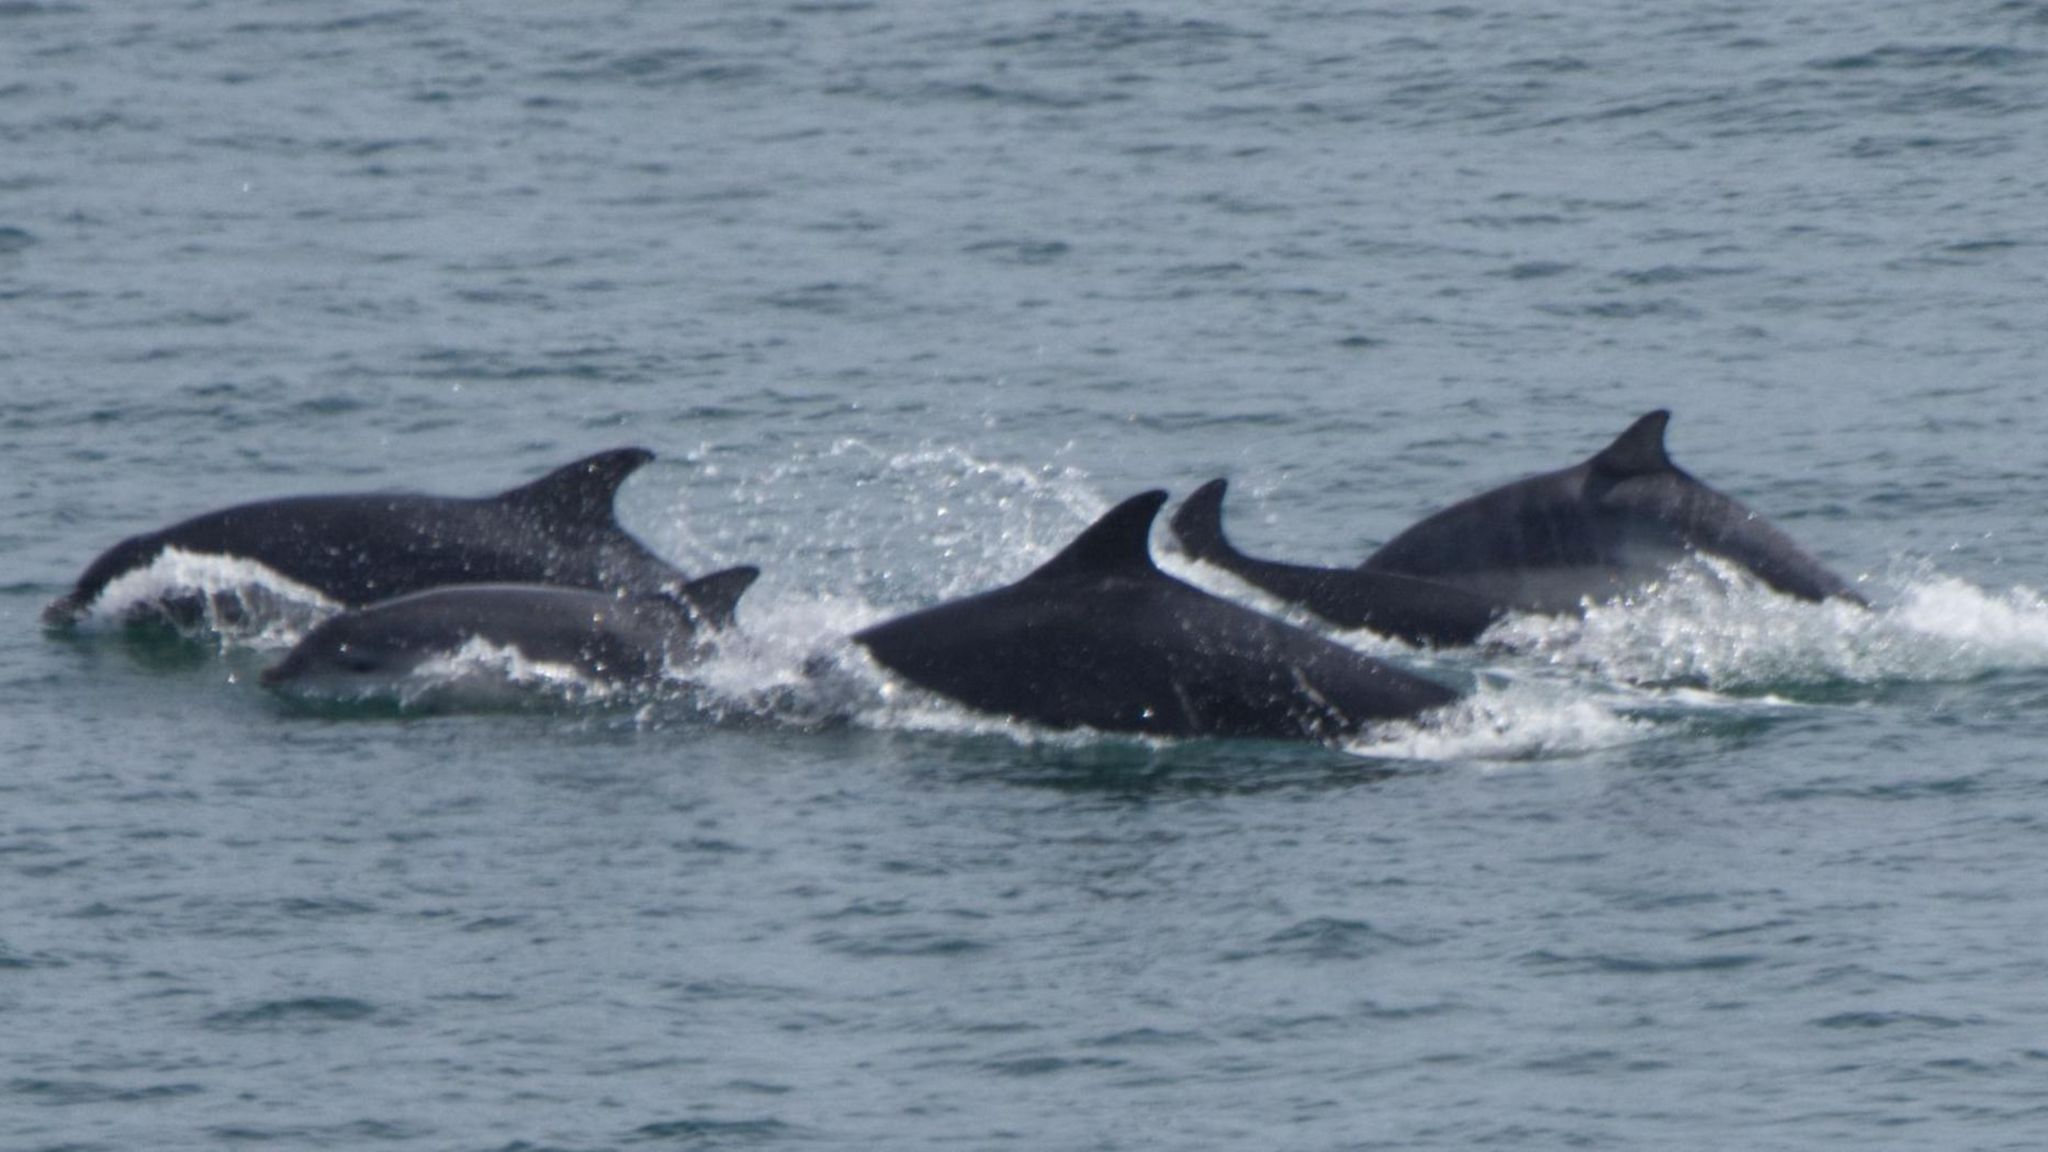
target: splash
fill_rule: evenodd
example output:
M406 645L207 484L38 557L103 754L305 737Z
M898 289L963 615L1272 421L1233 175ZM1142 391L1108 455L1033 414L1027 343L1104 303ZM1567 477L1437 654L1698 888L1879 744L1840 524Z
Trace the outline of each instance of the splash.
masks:
M423 660L398 687L400 703L412 706L464 703L513 704L528 700L556 700L570 705L607 703L632 690L628 687L588 675L571 664L530 659L515 646L498 645L473 636L455 651Z
M1995 592L1922 568L1891 579L1897 594L1869 610L1840 601L1811 603L1780 595L1728 565L1708 558L1678 569L1670 579L1636 597L1589 607L1583 618L1513 616L1488 633L1486 640L1544 664L1631 684L1700 686L1718 691L1749 693L1827 685L1960 681L1999 671L2048 667L2048 601L2026 586Z
M382 675L311 675L295 678L283 692L298 701L348 705L387 704L404 712L519 709L558 706L573 708L639 701L637 688L588 676L574 665L531 659L516 648L472 638L457 649L428 656L406 671Z
M1589 693L1580 686L1554 680L1523 680L1493 677L1483 680L1465 700L1415 720L1375 726L1343 746L1359 756L1432 762L1496 761L1505 762L1561 758L1615 749L1655 739L1669 731L1665 724L1626 713L1627 698Z
M922 493L936 492L941 499L917 511L912 520L926 528L929 546L937 549L952 571L951 579L936 590L941 598L954 598L1021 575L1020 560L1029 568L1048 557L1109 508L1072 470L1034 469L985 460L950 445L897 454L887 459L887 469Z
M266 566L245 558L166 548L149 566L124 573L108 584L90 608L89 625L118 626L154 621L168 622L186 635L214 635L222 641L262 649L288 648L311 626L342 607L312 587L297 583Z
M856 437L787 446L787 455L767 463L703 463L700 473L710 482L689 494L688 505L674 504L653 537L672 555L716 557L707 564L768 562L766 579L831 595L866 593L885 603L906 598L928 603L1013 579L1051 553L1107 507L1079 472L1056 464L1026 466L989 459L957 446L928 444L909 451L887 452Z
M728 496L759 514L710 517L751 534L714 541L724 556L770 557L768 586L748 597L739 624L652 685L597 684L573 668L526 660L516 649L475 644L389 684L348 691L419 708L554 704L607 708L623 699L652 707L662 719L1003 736L1024 745L1066 747L1139 738L1056 731L977 713L901 682L874 664L850 636L887 615L1013 580L1065 544L1105 503L1073 469L1002 464L957 447L927 446L893 455L847 438L736 479ZM1332 638L1372 656L1477 688L1465 701L1419 721L1379 726L1341 746L1356 756L1385 760L1510 762L1600 753L1716 721L1702 718L1826 705L1883 684L1957 682L2007 670L2048 668L2048 599L2027 586L1991 591L1920 564L1875 580L1879 607L1802 602L1776 594L1740 570L1707 558L1685 565L1646 592L1565 618L1516 615L1498 624L1478 650L1420 650L1362 631ZM260 650L286 648L339 605L247 559L171 551L109 585L90 616L101 625L168 616L185 631ZM1313 629L1321 626L1234 579L1162 547L1154 549L1163 569Z
M690 689L696 709L716 719L767 719L804 728L846 722L875 708L887 685L848 637L882 615L861 599L831 596L770 599L749 603L741 626L718 635L699 661L668 671L671 686Z

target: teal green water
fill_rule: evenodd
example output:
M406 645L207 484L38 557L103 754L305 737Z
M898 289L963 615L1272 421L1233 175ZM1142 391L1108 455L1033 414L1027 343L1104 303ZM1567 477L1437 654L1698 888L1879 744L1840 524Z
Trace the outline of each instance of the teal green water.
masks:
M2047 16L2039 5L1398 6L946 7L863 3L495 8L0 4L0 547L0 1143L9 1148L1710 1148L2029 1147L2040 1125L2048 661L2041 396ZM1584 457L1649 408L1670 407L1678 462L1770 517L1869 592L1875 611L1796 605L1689 572L1647 603L1506 626L1507 647L1444 655L1344 639L1477 690L1468 708L1341 749L1050 736L959 712L888 683L844 645L861 623L1018 577L1123 495L1230 475L1232 535L1258 555L1345 564L1448 500ZM765 570L701 695L428 711L304 707L254 683L288 634L183 642L104 627L48 635L38 612L115 539L217 506L277 494L389 487L480 495L622 443L661 453L621 498L627 525L689 571L753 562ZM1269 608L1227 577L1164 555L1173 571Z

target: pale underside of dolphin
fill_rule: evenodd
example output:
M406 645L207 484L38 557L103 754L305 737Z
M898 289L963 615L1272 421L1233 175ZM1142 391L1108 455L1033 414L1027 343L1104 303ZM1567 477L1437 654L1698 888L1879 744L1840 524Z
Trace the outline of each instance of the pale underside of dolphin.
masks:
M482 583L537 583L646 594L679 589L688 579L625 531L616 520L613 501L623 481L654 457L644 449L624 448L587 457L499 495L476 498L444 497L410 493L374 493L288 497L217 510L120 542L89 565L72 590L46 608L45 621L64 625L89 611L110 583L126 573L147 568L167 550L249 560L346 606L358 606L435 586Z
M1016 584L944 604L869 628L853 637L881 664L909 681L975 709L1052 727L1167 735L1332 740L1354 733L1369 723L1413 716L1456 700L1454 691L1306 631L1215 597L1159 571L1149 554L1149 529L1166 496L1154 490L1132 498L1104 515L1058 555Z
M1660 409L1641 417L1604 450L1578 465L1505 484L1439 511L1402 532L1354 569L1321 569L1257 560L1231 547L1221 530L1222 481L1204 487L1176 516L1173 527L1188 553L1339 624L1443 643L1473 639L1470 623L1508 611L1570 613L1662 580L1685 558L1702 552L1728 561L1781 593L1812 602L1835 598L1864 605L1861 594L1762 516L1675 466L1664 445L1669 413Z
M520 584L454 585L429 589L336 614L309 631L262 679L269 686L348 691L360 685L378 688L403 680L431 662L455 657L477 641L531 662L571 667L591 683L611 685L646 683L693 661L702 651L708 633L731 625L738 598L759 574L757 568L739 567L711 574L686 584L679 597L662 594L635 596L556 586Z

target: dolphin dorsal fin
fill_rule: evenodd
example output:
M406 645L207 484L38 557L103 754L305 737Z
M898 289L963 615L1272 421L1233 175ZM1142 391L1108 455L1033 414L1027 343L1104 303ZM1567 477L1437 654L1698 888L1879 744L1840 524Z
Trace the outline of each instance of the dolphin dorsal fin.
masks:
M1237 553L1225 536L1222 523L1222 506L1227 487L1227 479L1217 478L1203 485L1185 499L1170 522L1170 528L1188 555L1196 559L1208 561L1232 557Z
M1615 476L1632 476L1672 470L1674 466L1665 448L1664 439L1671 412L1659 409L1642 416L1589 462L1596 471Z
M758 567L744 565L718 571L690 581L682 587L681 594L693 614L709 626L722 629L732 625L738 600L760 575Z
M594 522L613 523L613 504L619 487L629 476L654 458L653 452L640 448L622 448L590 456L561 467L526 485L506 491L497 498L500 502L520 506L546 519L585 523Z
M1150 530L1155 517L1168 498L1164 490L1153 490L1131 497L1104 514L1057 555L1032 573L1028 579L1053 579L1080 576L1134 576L1158 573L1149 550Z

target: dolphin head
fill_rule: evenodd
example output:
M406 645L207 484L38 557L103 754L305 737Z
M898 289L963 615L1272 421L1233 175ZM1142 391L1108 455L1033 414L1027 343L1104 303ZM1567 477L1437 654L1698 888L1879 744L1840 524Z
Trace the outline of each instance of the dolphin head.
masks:
M166 544L161 534L152 533L124 539L97 558L80 577L71 591L53 601L45 608L42 619L45 627L58 628L70 626L88 614L99 597L114 580L128 572L146 567L162 553Z
M401 678L412 672L428 654L408 636L390 631L360 627L354 614L346 613L328 620L306 634L280 662L261 673L262 683L269 687L315 688L363 690Z

